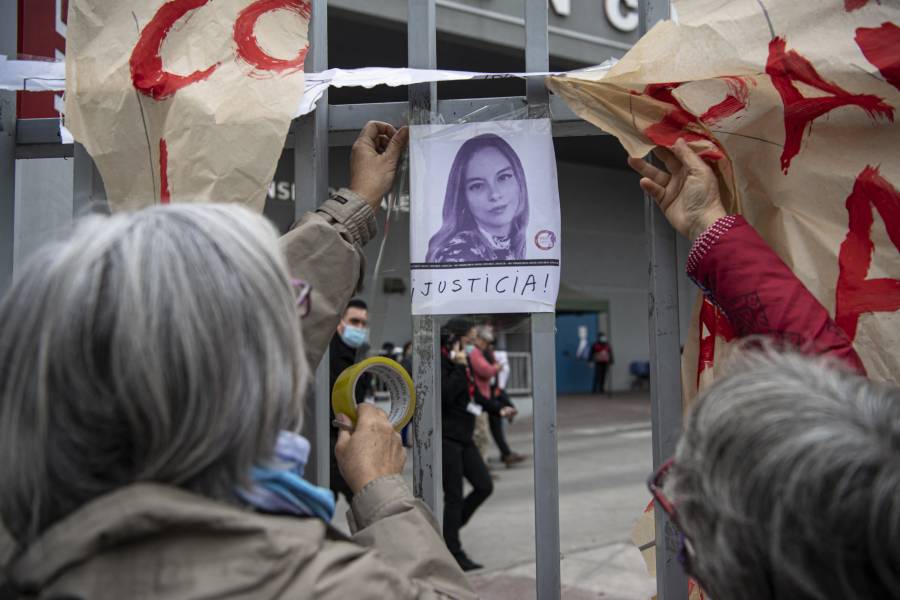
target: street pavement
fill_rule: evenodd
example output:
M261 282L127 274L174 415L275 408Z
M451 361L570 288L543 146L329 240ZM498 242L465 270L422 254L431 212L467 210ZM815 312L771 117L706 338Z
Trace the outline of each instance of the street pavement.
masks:
M630 541L632 526L650 499L644 483L651 470L650 406L648 392L628 392L611 396L563 396L558 400L558 432L562 597L567 600L645 600L655 594L655 580L649 577L639 552ZM470 573L471 581L484 600L528 600L535 597L534 494L530 399L519 400L520 416L508 429L507 438L513 450L529 456L528 460L509 469L499 463L493 447L489 463L496 478L494 492L461 532L463 547L472 559L484 565L484 569ZM346 506L342 501L336 514L343 515ZM344 526L340 515L336 525Z
M561 396L558 402L561 574L563 599L574 600L601 598L605 600L645 600L655 594L655 581L649 577L639 552L630 541L632 526L650 499L644 482L652 469L649 396L645 391L612 396ZM485 570L471 574L472 582L484 600L525 600L535 597L534 492L531 459L510 469L492 462L496 476L495 491L462 531L463 545L470 556L485 566ZM516 452L532 454L531 418L517 420L509 429L508 441Z

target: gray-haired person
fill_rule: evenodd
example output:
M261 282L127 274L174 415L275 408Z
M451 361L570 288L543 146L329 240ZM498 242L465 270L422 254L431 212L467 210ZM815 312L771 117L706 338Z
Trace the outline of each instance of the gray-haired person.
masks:
M374 209L390 183L407 134L373 122L362 133L352 152L351 190L341 190L279 242L272 226L260 216L236 206L176 205L80 221L69 239L44 247L22 271L0 307L0 517L12 540L0 541L0 586L10 598L472 598L476 596L446 548L428 508L412 497L400 474L406 453L382 411L361 406L355 430L340 433L336 452L344 477L356 494L349 515L353 535L348 538L328 526L335 507L332 494L301 479L309 444L297 435L310 368L317 363L360 276L360 247L374 234Z
M763 346L789 346L802 352L751 351L731 363L731 373L720 376L696 401L674 458L661 466L648 483L658 504L682 530L681 558L687 572L716 600L853 600L900 597L900 390L865 379L865 368L846 333L743 218L725 213L712 169L681 139L670 150L658 148L653 152L666 164L666 172L638 158L628 161L643 176L639 185L656 200L675 229L694 240L688 261L688 272L741 336L764 336Z

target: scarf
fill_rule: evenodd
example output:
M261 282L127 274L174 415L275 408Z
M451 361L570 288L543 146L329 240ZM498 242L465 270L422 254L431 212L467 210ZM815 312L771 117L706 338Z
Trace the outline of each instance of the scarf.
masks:
M315 517L330 523L335 511L335 496L330 490L316 486L302 478L310 449L310 443L303 437L290 431L280 431L275 450L275 460L270 467L254 467L251 472L253 487L249 490L239 490L238 494L248 505L264 513Z

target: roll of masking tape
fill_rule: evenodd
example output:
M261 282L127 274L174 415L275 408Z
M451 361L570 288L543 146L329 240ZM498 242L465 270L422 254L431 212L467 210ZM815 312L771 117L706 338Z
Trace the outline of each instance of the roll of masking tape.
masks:
M345 369L337 379L332 391L332 406L335 414L341 413L347 415L355 425L357 420L357 402L355 396L356 384L364 374L370 373L378 378L386 387L390 397L390 410L387 418L398 433L413 417L416 405L414 387L411 377L402 366L395 361L384 357L372 357Z

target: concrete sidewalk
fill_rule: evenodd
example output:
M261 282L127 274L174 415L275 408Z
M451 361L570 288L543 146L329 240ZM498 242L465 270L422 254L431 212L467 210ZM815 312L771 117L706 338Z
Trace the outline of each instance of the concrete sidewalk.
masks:
M562 598L569 600L645 600L656 593L656 581L649 577L643 560L638 550L629 543L617 543L610 545L564 554L561 561ZM493 600L522 600L535 598L535 562L498 570L472 574L470 578L481 598Z
M652 469L649 396L645 393L622 393L613 397L589 396L560 397L558 404L561 559L562 598L574 600L589 599L644 600L655 594L655 580L649 577L639 552L630 542L631 528L650 498L645 486L646 477ZM483 599L490 600L526 600L535 597L533 472L531 459L511 469L491 461L496 477L494 493L461 532L464 548L473 559L485 565L486 569L469 575ZM532 451L531 418L519 419L508 430L508 440L513 450L530 455Z

